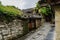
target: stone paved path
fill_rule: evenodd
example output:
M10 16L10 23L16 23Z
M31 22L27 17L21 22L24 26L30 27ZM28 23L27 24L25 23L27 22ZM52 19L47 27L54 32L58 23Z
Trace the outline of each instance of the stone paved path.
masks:
M55 40L55 28L52 27L47 36L45 40Z
M48 33L52 30L53 32L53 29L51 29L51 24L49 23L44 23L43 26L43 28L42 28L37 31L26 37L26 35L23 39L23 37L20 39L20 38L17 40L46 40L45 38L46 38ZM52 33L51 33L52 35L54 34ZM53 36L52 37L53 39Z

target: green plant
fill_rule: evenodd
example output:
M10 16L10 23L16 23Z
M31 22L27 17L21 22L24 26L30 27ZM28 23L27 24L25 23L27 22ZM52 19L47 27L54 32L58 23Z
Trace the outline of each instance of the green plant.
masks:
M43 4L37 3L35 8L35 12L41 14L48 15L48 13L51 13L51 6L50 5L46 3L48 5L44 6L40 6Z
M23 15L22 11L13 6L6 6L0 5L0 16L1 20L0 18L1 21L5 21L9 22L13 20L15 17Z

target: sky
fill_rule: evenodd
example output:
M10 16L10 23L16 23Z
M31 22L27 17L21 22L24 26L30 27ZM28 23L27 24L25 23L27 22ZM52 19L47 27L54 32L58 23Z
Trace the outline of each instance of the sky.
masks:
M38 1L36 0L0 0L4 6L9 5L17 7L20 9L24 9L31 8L35 7L35 6Z

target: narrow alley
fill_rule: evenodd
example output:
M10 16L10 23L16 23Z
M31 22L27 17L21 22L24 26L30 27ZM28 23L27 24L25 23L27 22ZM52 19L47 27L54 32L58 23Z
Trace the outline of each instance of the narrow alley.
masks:
M38 28L37 30L33 31L29 34L29 33L26 35L22 37L17 39L18 40L53 40L54 38L54 31L55 31L53 27L52 29L52 25L49 23L44 23L42 27L43 28Z

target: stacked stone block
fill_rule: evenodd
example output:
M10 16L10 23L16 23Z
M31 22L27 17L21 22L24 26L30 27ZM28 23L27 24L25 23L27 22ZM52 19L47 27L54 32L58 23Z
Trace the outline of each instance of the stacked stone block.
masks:
M8 24L5 23L1 24L0 25L0 40L8 40L10 38L16 37L18 35L22 35L23 33L22 21L20 20L13 20L13 22L11 22Z

